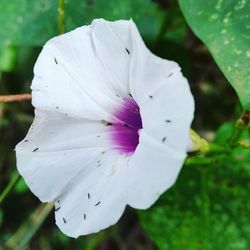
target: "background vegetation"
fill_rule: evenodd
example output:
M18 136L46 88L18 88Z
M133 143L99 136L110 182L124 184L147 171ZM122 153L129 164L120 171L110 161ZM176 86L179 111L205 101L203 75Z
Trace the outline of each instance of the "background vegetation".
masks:
M193 127L196 131L210 142L210 150L206 152L198 152L189 156L175 186L163 195L155 205L146 211L137 211L128 208L119 223L111 228L94 235L81 237L76 240L64 236L54 224L54 217L51 206L42 204L29 190L16 171L14 147L25 135L33 119L33 108L29 101L0 103L0 249L23 249L40 250L61 249L144 250L162 249L167 250L211 250L250 250L250 121L250 2L246 0L178 0L83 0L11 0L0 0L0 95L30 93L30 85L33 75L33 66L43 44L50 38L58 34L89 23L95 18L102 17L110 20L134 18L147 45L153 52L161 57L177 61L181 66L185 75L189 80L196 103L196 112Z

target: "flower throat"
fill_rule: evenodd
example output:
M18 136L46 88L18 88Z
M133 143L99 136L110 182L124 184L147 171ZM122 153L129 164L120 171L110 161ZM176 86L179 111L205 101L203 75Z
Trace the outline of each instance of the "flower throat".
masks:
M110 127L111 131L111 138L117 150L121 153L130 154L134 152L139 142L139 130L142 129L142 122L140 112L140 108L131 96L124 98L123 102L119 108L115 110L114 114L115 120Z

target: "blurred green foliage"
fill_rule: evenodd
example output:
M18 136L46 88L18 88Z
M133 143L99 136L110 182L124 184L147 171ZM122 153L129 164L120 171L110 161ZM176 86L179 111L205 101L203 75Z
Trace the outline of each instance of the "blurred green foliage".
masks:
M156 54L164 58L177 61L181 65L183 73L189 80L196 102L196 112L193 127L206 138L226 149L226 152L195 156L198 162L185 165L176 185L162 197L151 209L139 213L140 222L135 211L128 208L118 225L99 233L74 240L63 235L54 224L54 215L33 196L22 179L15 180L16 169L14 147L25 135L33 119L33 109L29 102L0 104L0 196L7 190L7 194L0 204L0 249L29 249L33 250L67 249L104 250L129 249L133 250L178 249L229 249L250 250L249 204L250 178L250 154L249 149L230 144L240 139L249 140L247 129L240 131L235 130L233 122L225 123L227 121L237 119L240 115L241 111L237 96L215 64L208 50L190 30L182 14L181 7L189 25L208 47L222 70L239 95L244 107L249 106L249 61L244 57L249 49L249 3L244 4L244 8L238 8L245 0L228 1L218 0L206 1L179 0L181 8L176 0L65 0L65 31L90 23L92 19L101 17L111 20L132 18L136 23L148 47ZM59 33L57 0L0 0L0 94L13 94L30 92L29 88L33 75L33 66L43 44L49 39ZM243 52L236 56L236 47ZM217 11L216 6L220 3L221 7ZM230 44L224 44L229 38ZM223 19L228 18L230 23ZM225 27L226 32L221 32ZM236 71L235 62L238 66ZM232 67L232 71L227 67Z
M140 213L142 223L149 233L149 234L157 243L160 249L165 250L173 249L180 250L184 249L189 250L198 249L235 250L250 249L250 225L249 221L250 207L249 193L250 187L250 150L239 148L235 148L232 153L223 154L214 158L213 164L195 165L190 165L184 168L176 184L170 191L166 192L156 204L148 211L144 211ZM217 142L223 146L228 140L234 127L232 123L225 123L218 131L215 138L215 142ZM241 139L248 139L247 130L242 135Z
M25 0L15 0L9 1L3 0L0 5L0 22L5 24L0 31L0 44L7 46L27 45L29 46L42 45L50 38L58 34L57 13L57 0L41 0L37 1ZM157 12L156 5L149 1L139 0L135 1L131 0L118 1L114 0L105 1L101 0L90 0L86 1L68 0L65 3L65 31L69 31L79 26L86 24L90 24L94 18L106 18L110 20L125 19L133 18L141 28L141 32L145 35L156 36L164 13Z

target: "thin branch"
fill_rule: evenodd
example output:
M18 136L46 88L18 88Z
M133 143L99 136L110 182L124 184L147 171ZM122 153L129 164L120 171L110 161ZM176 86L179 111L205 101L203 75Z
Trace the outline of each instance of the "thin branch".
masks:
M58 0L58 28L59 34L63 34L65 30L65 4L64 0Z
M53 204L48 203L50 204L40 204L35 210L23 223L17 230L14 234L10 235L11 237L7 240L6 245L8 248L17 250L18 249L26 249L26 247L32 238L37 232L38 230L41 226L45 219L46 219L53 208Z
M6 187L0 195L0 205L4 200L14 187L18 181L20 177L19 173L17 172L16 171L10 181Z
M0 103L3 102L9 102L20 101L31 100L31 94L19 94L15 95L3 95L1 96L0 94Z

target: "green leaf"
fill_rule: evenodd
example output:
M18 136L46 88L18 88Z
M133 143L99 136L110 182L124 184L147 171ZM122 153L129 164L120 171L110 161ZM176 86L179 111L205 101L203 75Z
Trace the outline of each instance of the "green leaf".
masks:
M0 45L8 46L15 45L42 45L50 38L58 34L57 14L57 0L10 0L12 1L2 0L0 3L0 21L1 25L0 34ZM159 31L163 15L158 13L156 5L149 0L127 0L121 1L111 0L107 1L103 0L94 0L96 1L87 0L83 1L69 0L65 2L65 30L68 31L83 25L88 24L95 18L103 17L112 20L133 18L138 24L144 35L155 36Z
M211 52L215 60L231 84L235 89L239 97L244 108L246 109L250 107L250 27L250 1L244 0L212 0L208 1L204 0L179 0L181 8L188 23L196 35L204 42Z
M250 166L249 164L250 154L249 150L237 148L231 156L226 156L219 158L218 162L213 165L203 166L186 166L181 173L175 186L164 194L158 202L150 209L146 211L140 212L142 224L146 230L161 250L191 250L195 249L208 250L246 250L250 249L250 226L249 222L250 206L249 194L250 186Z
M43 43L50 37L55 35L57 28L57 12L56 5L57 1L43 0L36 1L28 0L14 0L10 1L6 0L0 1L0 21L1 25L0 34L0 44L5 46L18 45L39 45Z

